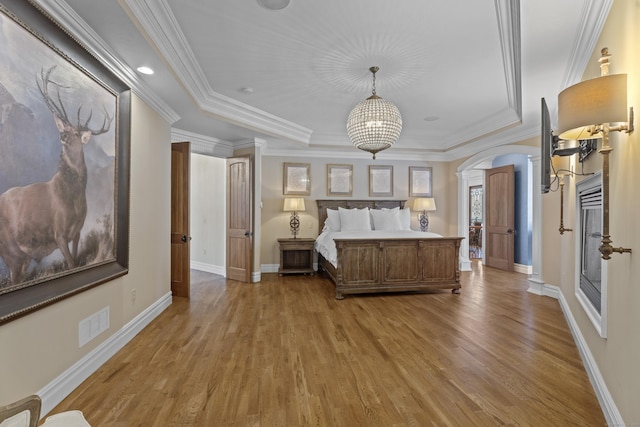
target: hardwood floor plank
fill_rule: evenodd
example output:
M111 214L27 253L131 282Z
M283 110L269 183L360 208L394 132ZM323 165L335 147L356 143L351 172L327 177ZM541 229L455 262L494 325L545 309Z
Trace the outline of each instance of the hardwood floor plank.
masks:
M230 281L215 275L192 270L192 300L176 298L171 306L51 412L80 408L93 426L483 426L511 425L528 426L602 426L606 423L557 300L528 293L525 275L486 268L474 261L473 272L462 272L462 294L454 295L449 290L415 293L350 296L337 302L332 284L322 277L264 275L261 283L249 284Z

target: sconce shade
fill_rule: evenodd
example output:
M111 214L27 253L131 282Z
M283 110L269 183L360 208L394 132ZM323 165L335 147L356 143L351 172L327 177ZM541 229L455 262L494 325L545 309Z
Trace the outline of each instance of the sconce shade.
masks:
M436 210L435 199L433 198L416 198L413 202L413 210L416 211L434 211Z
M285 198L284 201L284 211L305 211L305 207L304 198Z
M558 130L560 138L566 140L580 140L602 137L601 133L593 135L588 131L588 127L606 123L627 122L627 74L617 74L599 77L581 82L567 88L558 95Z

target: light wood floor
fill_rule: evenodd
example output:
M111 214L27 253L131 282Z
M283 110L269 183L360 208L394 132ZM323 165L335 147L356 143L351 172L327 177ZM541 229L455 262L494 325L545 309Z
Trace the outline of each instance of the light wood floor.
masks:
M448 426L602 426L606 423L557 300L527 293L526 276L483 267L475 262L473 271L462 273L462 293L456 296L449 291L415 294L348 296L342 301L335 300L333 285L323 277L263 275L262 283L246 284L192 270L192 300L179 299L51 412L80 408L93 426Z

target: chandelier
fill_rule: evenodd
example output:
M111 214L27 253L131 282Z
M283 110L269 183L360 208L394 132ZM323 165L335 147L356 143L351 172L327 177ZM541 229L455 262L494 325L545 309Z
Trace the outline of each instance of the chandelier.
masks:
M397 140L402 129L402 119L398 108L390 102L384 100L376 94L375 76L380 67L374 66L369 69L373 75L373 84L372 95L355 107L349 115L347 123L347 133L350 140L355 147L361 150L369 152L373 154L373 159L376 159L376 153L391 147Z

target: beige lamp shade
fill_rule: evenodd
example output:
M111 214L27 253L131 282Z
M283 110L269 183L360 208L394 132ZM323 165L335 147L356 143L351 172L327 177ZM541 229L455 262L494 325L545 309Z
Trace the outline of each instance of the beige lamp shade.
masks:
M435 199L433 198L416 198L413 202L413 210L416 211L435 211L436 209Z
M558 97L558 130L560 138L566 140L580 140L601 137L601 133L593 135L588 131L588 127L606 123L627 122L627 74L619 74L599 77L584 81L569 87L560 93Z
M284 201L284 211L305 211L305 207L304 198L285 198Z

